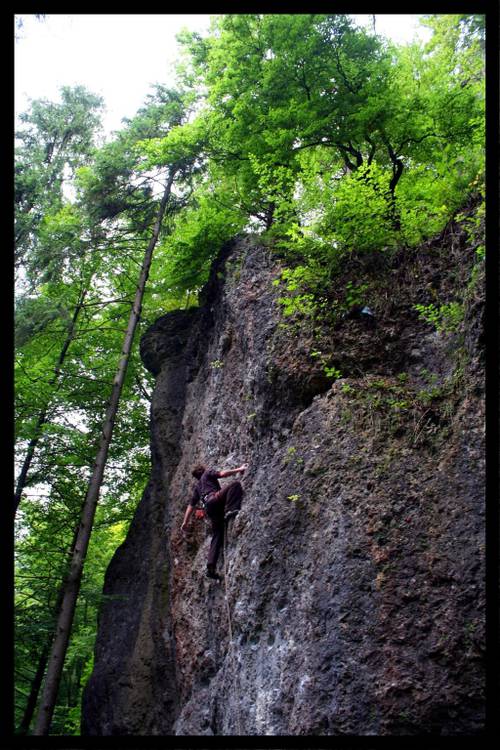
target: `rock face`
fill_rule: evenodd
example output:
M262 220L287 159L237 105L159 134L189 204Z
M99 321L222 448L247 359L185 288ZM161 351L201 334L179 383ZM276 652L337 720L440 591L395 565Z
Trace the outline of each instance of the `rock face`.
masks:
M360 320L346 320L334 329L324 326L313 341L310 326L289 324L277 302L280 261L254 237L239 238L225 246L214 266L200 309L167 314L151 327L140 344L143 362L157 377L151 412L152 475L124 544L118 549L107 571L93 673L84 693L82 732L95 735L306 735L475 734L484 725L484 416L481 276L469 281L474 257L463 230L455 224L433 242L377 266L375 259L352 268L353 278L365 280L372 295L364 301L376 312L377 328L369 331ZM223 470L247 462L242 510L229 527L222 585L204 576L210 535L204 521L196 522L188 541L178 534L192 482L191 467L200 462ZM441 303L454 299L464 303L465 318L452 330L438 332L416 314L413 306L437 298ZM337 289L347 288L348 267ZM342 373L334 382L328 364Z

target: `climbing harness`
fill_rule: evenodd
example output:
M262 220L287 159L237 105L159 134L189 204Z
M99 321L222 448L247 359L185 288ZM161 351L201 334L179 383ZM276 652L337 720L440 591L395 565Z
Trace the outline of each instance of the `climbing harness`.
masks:
M198 516L198 517L202 517L206 516L206 506L208 497L212 494L211 491L210 493L206 493L202 496L200 497L200 501L201 509L199 509L203 515Z
M206 507L207 501L210 495L215 494L212 491L204 494L200 499L200 503L201 507L195 509L194 516L196 520L200 520L205 519L206 522L208 522L207 512L206 511Z

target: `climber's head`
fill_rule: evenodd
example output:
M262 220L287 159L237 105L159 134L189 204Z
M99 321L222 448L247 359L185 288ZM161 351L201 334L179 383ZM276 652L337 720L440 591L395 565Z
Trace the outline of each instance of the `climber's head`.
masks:
M195 466L192 470L192 474L196 479L200 479L206 469L204 465L200 464Z

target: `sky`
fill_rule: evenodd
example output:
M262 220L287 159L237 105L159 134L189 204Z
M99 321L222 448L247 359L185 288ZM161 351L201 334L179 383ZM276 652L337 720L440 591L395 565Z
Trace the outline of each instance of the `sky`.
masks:
M64 85L83 85L93 93L99 94L104 98L106 110L103 120L104 131L109 134L120 128L122 117L132 117L142 104L154 83L174 84L173 67L180 54L175 35L184 27L201 32L208 31L210 15L195 14L47 14L41 22L33 15L19 14L24 23L15 45L15 114L27 110L30 99L45 98L54 101L59 101L59 88ZM417 34L418 16L407 14L384 14L375 16L376 31L400 43L408 42ZM358 23L372 26L372 15L353 16Z

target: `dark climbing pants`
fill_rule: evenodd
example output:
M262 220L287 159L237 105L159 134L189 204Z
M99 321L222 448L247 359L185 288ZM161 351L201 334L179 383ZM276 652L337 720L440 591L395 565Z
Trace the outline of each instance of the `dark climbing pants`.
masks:
M206 565L215 567L223 544L225 528L224 517L225 513L234 510L239 510L241 506L241 502L243 494L243 489L240 481L234 481L224 486L221 490L211 494L207 499L205 507L207 515L210 518L212 526L212 537Z

